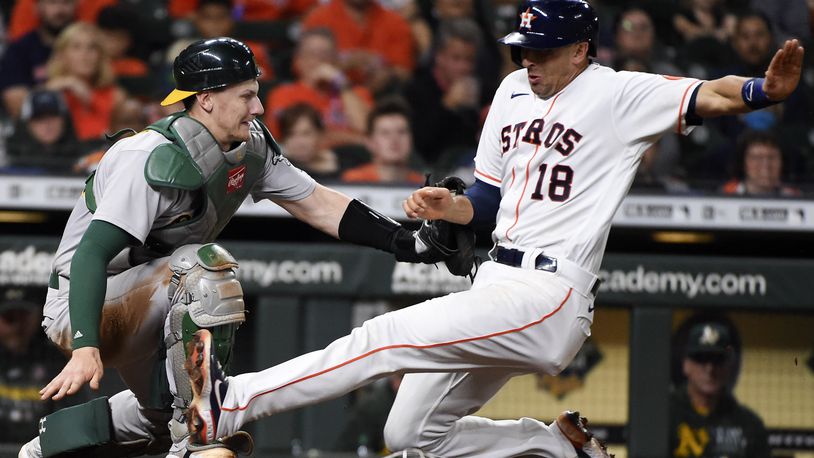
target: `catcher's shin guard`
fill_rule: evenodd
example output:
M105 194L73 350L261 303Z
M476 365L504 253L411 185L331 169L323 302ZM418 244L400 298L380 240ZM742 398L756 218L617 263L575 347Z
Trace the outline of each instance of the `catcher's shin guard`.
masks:
M227 369L230 362L235 331L245 319L245 308L242 289L234 270L238 264L232 255L217 244L196 245L192 244L177 249L170 258L169 266L173 274L168 294L172 304L168 319L169 332L165 339L169 368L173 376L175 388L175 408L185 409L192 399L192 392L184 365L188 355L186 348L195 332L205 327L210 330L216 354L223 367Z

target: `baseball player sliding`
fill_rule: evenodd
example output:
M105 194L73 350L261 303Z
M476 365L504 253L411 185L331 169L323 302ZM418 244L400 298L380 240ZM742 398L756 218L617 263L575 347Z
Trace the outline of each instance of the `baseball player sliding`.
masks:
M764 78L749 79L733 76L707 81L631 72L617 72L592 62L598 26L597 14L585 0L531 0L520 3L515 30L499 41L510 46L514 62L523 67L505 78L494 96L476 155L475 184L463 195L453 195L447 188L424 187L407 198L403 206L408 217L457 223L496 222L491 260L482 264L469 291L451 294L374 318L326 347L259 372L226 377L219 369L208 331L196 333L187 365L195 392L189 415L192 440L203 445L232 434L248 421L340 396L376 378L399 372L406 373L384 430L389 449L414 447L442 457L605 456L605 452L591 442L575 415L563 415L550 425L532 418L498 421L472 416L511 376L533 372L557 373L567 366L590 332L599 269L612 218L630 186L643 152L668 131L688 133L706 117L742 113L780 102L794 90L800 78L803 49L796 40L787 41L772 60Z
M43 398L60 399L77 391L86 383L96 390L105 365L116 368L129 389L108 399L103 398L49 415L40 421L40 435L22 447L18 456L28 458L74 453L78 456L114 457L167 451L171 444L170 457L184 457L187 432L182 413L193 396L185 368L185 345L199 328L210 329L216 356L228 364L235 330L245 320L242 290L233 272L237 261L223 248L212 243L247 196L274 201L297 218L333 236L395 253L398 260L433 263L442 259L436 251L423 248L419 254L414 234L355 200L320 185L281 156L279 147L258 118L264 110L257 96L259 71L249 48L237 40L222 38L195 42L181 52L173 64L177 88L162 103L183 102L185 109L153 124L144 131L114 143L87 184L68 221L54 261L42 323L49 338L72 356L62 372L40 391Z

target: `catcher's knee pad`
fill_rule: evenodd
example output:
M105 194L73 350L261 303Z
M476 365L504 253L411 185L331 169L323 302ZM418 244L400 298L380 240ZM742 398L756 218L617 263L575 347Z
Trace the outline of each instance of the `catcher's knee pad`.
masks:
M230 253L217 244L193 245L180 247L171 256L169 266L173 273L168 295L172 304L168 318L169 332L165 339L168 362L175 384L176 407L185 408L192 399L191 386L183 364L186 359L186 345L200 328L207 328L212 333L217 357L226 371L230 362L235 331L245 319L245 307L242 288L236 277L234 269L239 265Z

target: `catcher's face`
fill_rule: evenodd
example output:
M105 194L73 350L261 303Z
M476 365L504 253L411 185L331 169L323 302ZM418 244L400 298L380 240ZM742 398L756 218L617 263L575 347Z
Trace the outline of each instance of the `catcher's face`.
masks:
M258 97L259 85L256 80L250 80L218 90L207 92L207 96L199 100L201 107L208 112L211 122L206 124L210 131L222 146L229 150L233 143L248 141L250 133L250 124L256 117L261 116L264 112L262 104Z

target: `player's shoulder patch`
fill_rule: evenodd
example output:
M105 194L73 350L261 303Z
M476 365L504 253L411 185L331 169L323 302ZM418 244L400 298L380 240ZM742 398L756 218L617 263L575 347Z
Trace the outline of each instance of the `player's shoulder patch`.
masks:
M145 164L144 173L146 181L152 186L161 187L167 187L185 190L194 190L203 186L205 181L202 172L189 153L174 143L163 143L155 148L150 154Z

